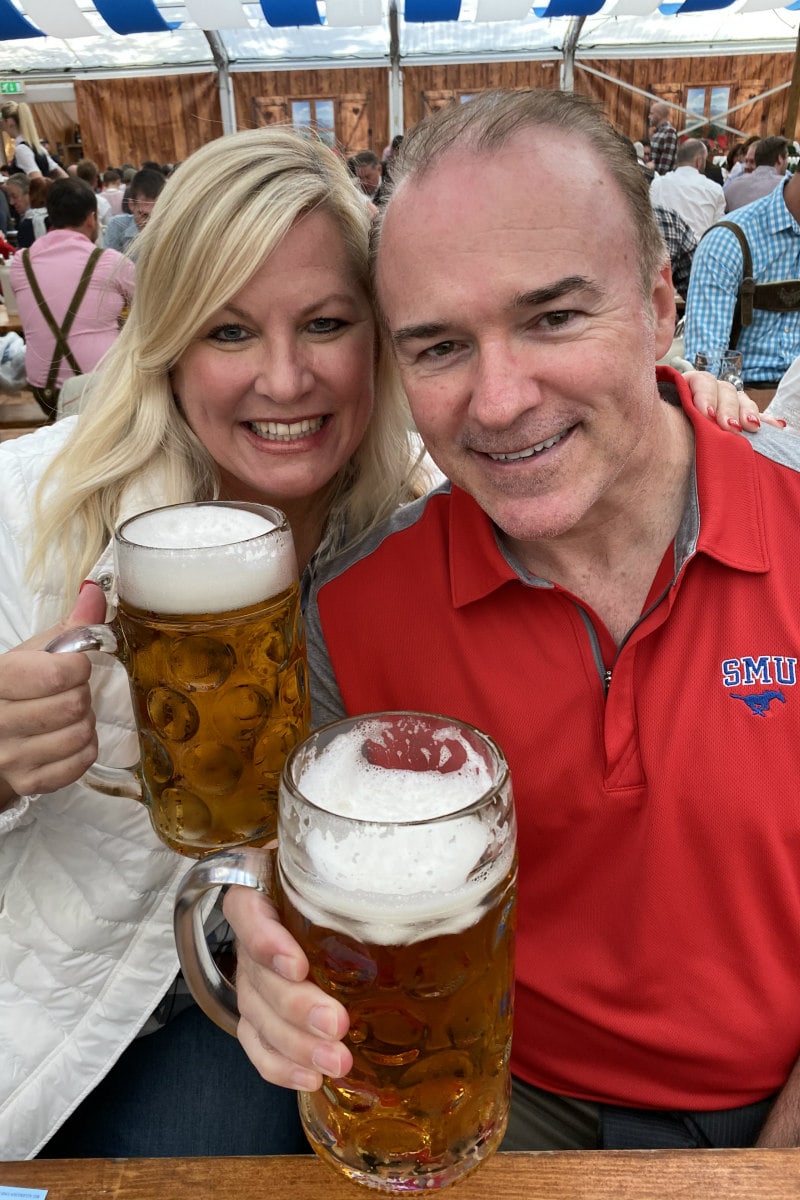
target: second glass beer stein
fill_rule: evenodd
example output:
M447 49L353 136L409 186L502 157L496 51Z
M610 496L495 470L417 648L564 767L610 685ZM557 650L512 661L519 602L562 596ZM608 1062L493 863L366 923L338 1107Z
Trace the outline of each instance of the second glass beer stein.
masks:
M323 1159L355 1181L386 1191L423 1191L452 1183L492 1153L503 1137L509 1106L516 878L516 827L509 774L503 755L491 740L463 722L417 713L381 713L337 722L316 732L289 755L281 781L277 862L273 880L267 855L252 850L213 856L192 868L181 887L176 908L176 937L185 977L205 1012L232 1032L236 1024L235 994L216 974L202 939L199 914L204 891L226 882L271 890L284 922L309 958L311 979L348 1008L353 1069L342 1079L326 1079L318 1092L299 1094L301 1119L312 1146Z
M144 801L160 840L181 853L195 858L227 846L272 838L276 830L278 781L286 755L309 731L307 669L295 551L286 517L276 509L251 503L210 502L163 507L131 518L118 528L114 542L119 597L117 615L111 623L70 631L51 642L48 650L105 650L119 658L128 671L139 742L140 762L130 770L94 765L85 777L97 790Z

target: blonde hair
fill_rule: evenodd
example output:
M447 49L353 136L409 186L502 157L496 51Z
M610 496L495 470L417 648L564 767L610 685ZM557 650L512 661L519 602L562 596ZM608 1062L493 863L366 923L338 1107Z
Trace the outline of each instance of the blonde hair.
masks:
M63 452L45 473L38 492L35 542L28 573L34 577L59 545L66 568L66 603L97 559L124 512L127 490L145 475L158 480L157 504L217 497L220 483L215 462L181 416L171 390L170 371L211 316L241 289L302 214L326 211L339 227L355 279L370 297L368 250L369 215L343 163L323 144L284 127L231 134L196 151L169 180L135 245L136 285L130 316L88 388L85 406ZM376 352L376 403L363 441L330 484L328 516L320 557L328 556L426 488L426 480L409 448L407 407L389 366L389 350L380 338Z
M35 152L44 153L30 107L25 102L7 102L0 107L0 115L4 120L10 118L16 122L20 135Z

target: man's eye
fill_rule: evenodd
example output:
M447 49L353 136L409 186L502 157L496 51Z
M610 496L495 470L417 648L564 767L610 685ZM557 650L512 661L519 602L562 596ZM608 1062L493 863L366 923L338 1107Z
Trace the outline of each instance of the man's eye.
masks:
M568 323L575 314L570 310L559 310L544 314L540 320L542 324L552 328L558 328Z
M230 324L221 325L211 330L208 335L209 339L221 342L238 342L243 340L248 336L246 331L240 325Z
M449 341L443 341L425 349L423 353L423 357L432 358L444 358L452 354L456 348L456 343Z
M334 318L321 317L315 319L308 324L308 331L314 334L326 334L336 332L345 326L346 322L342 319Z

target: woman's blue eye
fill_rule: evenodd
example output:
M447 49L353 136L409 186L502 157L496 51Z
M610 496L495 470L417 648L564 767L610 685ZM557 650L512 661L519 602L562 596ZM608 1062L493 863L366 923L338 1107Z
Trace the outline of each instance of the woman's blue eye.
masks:
M234 342L242 340L246 335L241 326L232 324L230 325L223 325L211 330L208 336L215 340L226 342Z
M322 334L334 332L343 327L345 323L342 319L321 317L310 322L308 326L309 331L313 333L320 333Z

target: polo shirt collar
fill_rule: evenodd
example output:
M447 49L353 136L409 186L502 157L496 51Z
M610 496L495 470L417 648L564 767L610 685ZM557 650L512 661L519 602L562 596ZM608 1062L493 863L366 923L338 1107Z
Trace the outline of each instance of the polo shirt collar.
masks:
M656 368L660 385L670 386L693 427L695 438L695 460L688 500L676 538L676 574L683 562L696 552L704 553L735 569L756 573L769 570L755 453L746 437L724 433L693 407L690 390L680 374L668 368ZM522 582L530 586L553 586L514 567L502 549L495 526L473 498L453 484L449 512L449 562L452 604L456 609L484 598L510 581Z

